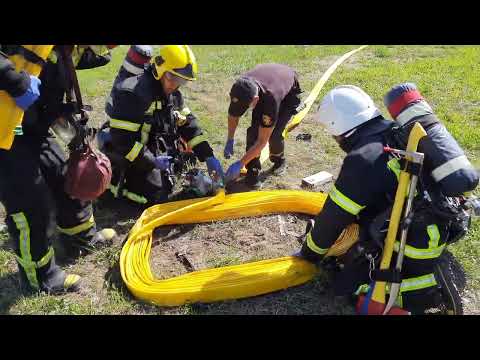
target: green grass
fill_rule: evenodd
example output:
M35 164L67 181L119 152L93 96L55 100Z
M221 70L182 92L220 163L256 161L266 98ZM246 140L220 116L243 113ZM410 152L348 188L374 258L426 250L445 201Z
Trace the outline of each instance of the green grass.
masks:
M369 93L383 112L387 114L382 99L389 88L395 84L406 81L415 82L446 126L466 151L473 163L480 169L480 46L434 46L371 46L356 55L338 68L326 84L316 104L327 91L340 84L351 84L359 86ZM229 89L235 77L259 63L266 62L279 62L293 66L299 74L305 97L328 66L344 53L357 47L356 45L334 46L240 46L194 45L193 49L199 63L198 81L189 85L182 91L188 105L198 117L217 154L221 154L226 134L226 123ZM109 286L100 302L91 301L91 295L72 297L51 297L46 295L24 298L15 293L15 283L11 278L4 281L7 287L0 290L0 313L82 314L169 313L165 310L136 302L118 284ZM214 306L208 306L206 313L225 313L229 311L243 313L321 313L321 307L315 307L315 301L308 302L304 294L312 294L318 298L322 282L316 281L297 290L293 289L270 297L260 297L247 301L230 302ZM298 131L311 133L314 137L310 144L291 142L289 146L305 150L299 157L297 173L298 178L317 171L337 169L343 158L343 154L331 138L310 120L316 103ZM92 121L96 124L102 123L106 117L103 111L105 100L128 46L122 46L114 50L112 62L106 66L95 70L87 70L79 72L80 83L85 95L85 102L93 105ZM480 292L480 221L475 220L468 237L451 247L452 252L467 271L469 289ZM102 267L114 268L118 262L120 248L105 249L77 266L82 267L86 262L92 261ZM4 279L15 273L15 262L12 253L0 249L0 278ZM209 260L209 264L215 267L238 263L238 257L231 253L221 258ZM196 306L186 305L172 311L176 313L193 314L200 312ZM244 139L238 135L235 149L237 155L244 150ZM248 121L243 119L240 126L239 135L244 134ZM270 309L265 299L270 299L277 304ZM227 161L220 155L223 165L229 165L232 160ZM0 232L0 242L5 242L5 234ZM344 312L338 307L331 311Z

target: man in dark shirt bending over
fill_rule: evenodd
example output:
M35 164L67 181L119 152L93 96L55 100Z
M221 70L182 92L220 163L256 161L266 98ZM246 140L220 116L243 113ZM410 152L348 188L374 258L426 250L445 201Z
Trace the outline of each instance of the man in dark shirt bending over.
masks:
M241 76L233 85L230 92L231 101L228 112L228 136L223 155L228 159L233 155L234 137L239 120L249 107L252 108L252 117L251 126L247 129L246 152L241 159L231 165L226 174L225 182L227 183L239 177L242 167L246 165L247 171L246 184L253 189L258 189L262 186L258 176L261 169L260 154L265 145L269 142L270 160L273 164L272 171L273 175L280 175L285 172L284 140L282 134L287 124L296 111L301 101L299 95L301 91L295 70L285 65L279 64L261 64Z

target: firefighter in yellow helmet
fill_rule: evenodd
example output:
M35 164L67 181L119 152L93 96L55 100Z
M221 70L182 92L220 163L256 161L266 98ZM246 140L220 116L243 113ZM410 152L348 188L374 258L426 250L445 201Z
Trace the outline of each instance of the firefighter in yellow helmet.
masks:
M98 231L93 215L92 202L75 199L66 194L64 187L67 162L64 152L54 138L51 127L59 117L66 116L70 110L64 102L66 88L64 68L60 54L63 45L55 45L45 62L30 50L20 45L0 45L0 90L4 90L24 112L22 125L16 128L14 140L10 149L0 149L0 201L6 209L6 221L20 272L21 285L26 290L39 290L54 294L79 289L80 276L66 273L57 265L52 243L56 231L60 232L59 241L65 251L65 260L71 260L96 248L101 244L105 244L115 236L114 229L105 229ZM77 69L88 69L104 65L110 61L109 49L105 46L73 45L72 59ZM38 78L30 76L24 72L16 72L12 60L16 56L22 56L25 60L41 64L42 68Z
M108 132L110 140L105 143L103 150L111 160L113 172L110 190L115 198L124 197L143 206L167 201L175 182L175 175L184 171L186 149L191 149L194 158L206 163L209 173L213 177L223 177L223 170L212 149L198 124L198 119L185 104L179 87L197 78L197 62L191 49L186 45L165 45L153 56L150 66L141 74L116 80L106 104L106 112L110 119L103 132Z

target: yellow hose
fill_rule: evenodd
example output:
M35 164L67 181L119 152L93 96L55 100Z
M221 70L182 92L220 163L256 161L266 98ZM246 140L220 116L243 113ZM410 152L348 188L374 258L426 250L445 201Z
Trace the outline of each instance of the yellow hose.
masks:
M122 278L133 295L140 299L160 306L174 306L196 302L208 302L249 297L268 293L304 283L313 278L317 271L314 265L302 259L291 256L193 272L165 280L156 280L151 272L149 260L152 242L152 231L157 227L165 225L197 223L289 212L315 215L319 213L326 199L327 194L290 190L261 191L227 195L222 190L215 197L180 201L153 206L145 210L131 230L127 241L122 249L120 259L120 267ZM355 223L344 231L327 255L336 256L345 252L358 239L358 227Z

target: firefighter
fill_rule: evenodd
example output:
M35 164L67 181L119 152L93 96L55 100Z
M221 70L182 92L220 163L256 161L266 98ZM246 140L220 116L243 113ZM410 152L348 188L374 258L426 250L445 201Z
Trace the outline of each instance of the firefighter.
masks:
M359 294L368 291L368 285L374 279L369 271L373 266L378 267L391 209L395 196L400 170L399 161L384 151L384 146L390 146L394 122L384 119L372 100L365 92L356 86L346 85L336 87L327 94L319 106L316 119L334 138L346 155L336 182L331 190L322 210L307 229L305 241L298 255L327 268L333 259L324 256L344 229L351 223L358 223L360 227L360 241L347 253L345 267L334 275L334 287L337 295ZM402 272L401 291L396 304L413 313L422 313L426 309L438 303L440 294L437 280L434 273L435 266L446 245L449 225L440 220L430 211L428 206L416 205L414 218L409 230ZM398 251L398 240L394 249Z
M150 62L151 58L153 55L153 49L151 45L131 45L120 68L118 76L122 77L126 77L138 75L142 74L144 72L145 68Z
M150 62L153 53L153 49L151 45L131 45L127 53L116 77L114 83L120 82L124 80L128 77L139 75L143 73ZM106 143L111 142L111 136L108 128L108 123L105 123L103 127L98 130L100 130L97 135L97 145L99 149L104 149Z
M142 206L146 206L167 201L174 185L174 179L172 175L181 171L182 142L186 145L201 162L206 162L209 174L223 178L223 170L213 151L198 124L198 120L185 104L179 87L190 81L196 80L197 64L192 50L186 45L167 45L161 47L158 54L152 58L150 66L140 75L116 79L107 102L105 110L110 119L105 128L110 134L111 141L106 143L103 150L111 160L113 171L112 181L110 189L114 197L124 197Z
M67 258L71 260L105 244L116 236L113 229L98 230L93 215L92 202L76 200L64 192L65 175L67 168L65 155L51 131L50 126L67 111L63 103L66 87L63 67L59 64L60 46L55 46L44 64L38 79L23 72L16 73L9 57L17 54L24 55L27 60L32 59L36 61L34 56L19 45L2 45L3 53L0 57L0 87L13 97L17 105L25 111L22 125L15 130L15 137L11 150L0 150L0 199L6 210L6 221L15 252L20 274L21 283L23 290L44 291L53 294L79 290L80 276L66 273L56 264L52 241L57 229L60 234L59 242ZM109 62L109 50L102 46L73 46L72 57L78 69L85 69L103 65Z
M228 135L224 150L224 158L230 158L234 152L234 136L240 117L244 115L248 108L252 108L252 115L251 124L247 131L246 152L241 159L232 164L226 172L226 183L239 177L241 170L245 165L247 169L246 184L253 189L258 189L262 186L258 176L261 169L260 154L263 148L269 143L270 161L274 164L270 171L273 175L282 175L286 169L285 161L283 132L288 122L295 113L301 101L298 95L302 92L298 81L296 72L291 68L282 64L261 64L239 77L232 86L230 93L231 102L228 111Z

